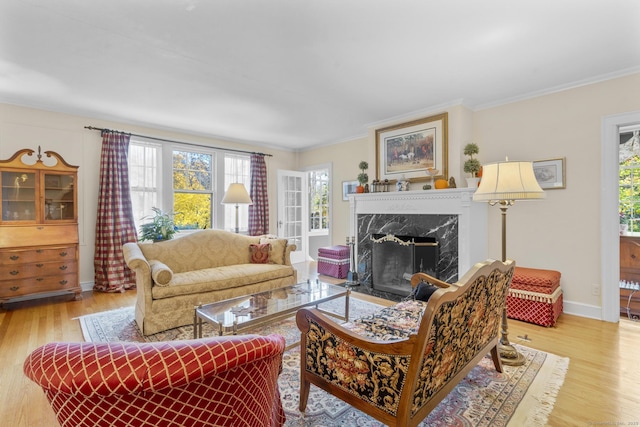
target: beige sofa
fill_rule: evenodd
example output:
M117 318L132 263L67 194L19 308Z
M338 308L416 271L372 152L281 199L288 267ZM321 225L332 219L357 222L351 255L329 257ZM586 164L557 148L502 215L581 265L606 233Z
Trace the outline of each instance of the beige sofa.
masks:
M177 239L156 243L127 243L122 247L126 264L136 273L137 295L135 318L140 330L146 335L193 323L194 306L288 286L297 282L297 273L290 263L290 254L296 245L288 245L285 239L247 236L219 230L202 230ZM270 243L268 247L262 246L268 253L268 263L253 263L251 250L256 250L260 244Z

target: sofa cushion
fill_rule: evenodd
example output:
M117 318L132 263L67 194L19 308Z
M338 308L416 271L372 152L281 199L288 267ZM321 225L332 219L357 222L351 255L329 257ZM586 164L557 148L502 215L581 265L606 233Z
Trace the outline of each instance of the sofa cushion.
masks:
M427 282L420 282L414 289L412 293L413 300L414 299L422 301L427 302L431 296L438 289L438 287Z
M264 237L260 239L260 244L267 243L271 245L271 250L269 256L269 263L283 265L285 264L285 256L287 244L287 239L283 239L269 238Z
M387 341L408 338L410 334L415 333L417 330L427 303L419 300L406 300L389 307L387 307L372 315L360 318L344 324L342 326L357 334L368 338Z
M160 286L164 286L168 285L171 280L173 276L173 272L167 265L162 262L158 260L150 260L149 263L151 270L151 274L153 279L156 284Z
M267 243L262 244L250 244L249 248L251 256L251 263L264 264L269 262L269 254L271 245Z
M171 283L167 286L152 286L152 293L153 299L160 299L183 295L197 294L226 289L240 287L266 281L293 276L293 267L273 264L241 264L237 265L204 269L181 273L174 273Z

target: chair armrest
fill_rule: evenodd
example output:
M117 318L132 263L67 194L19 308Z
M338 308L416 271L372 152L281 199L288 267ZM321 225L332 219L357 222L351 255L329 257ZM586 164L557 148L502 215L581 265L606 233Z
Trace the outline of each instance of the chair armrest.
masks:
M135 270L141 270L139 271L146 274L150 274L150 266L144 255L141 250L138 244L134 242L130 242L123 245L123 255L126 263L130 269Z
M286 344L282 336L273 334L266 336L249 335L195 340L147 343L49 343L33 351L25 360L23 368L25 374L44 389L69 394L92 396L120 395L180 387L192 382L206 379L248 363L282 354Z
M411 275L411 283L412 287L416 287L419 283L423 281L431 284L440 288L450 288L453 284L438 279L423 272L419 272Z

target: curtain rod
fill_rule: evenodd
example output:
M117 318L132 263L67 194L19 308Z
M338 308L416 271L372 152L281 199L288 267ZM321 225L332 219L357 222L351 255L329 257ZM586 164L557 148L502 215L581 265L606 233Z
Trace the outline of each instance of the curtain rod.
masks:
M274 155L259 152L255 152L243 150L228 148L218 147L181 141L150 136L121 131L95 127L91 126L86 126L83 128L91 130L96 130L102 132L110 132L124 134L131 136L141 137L153 140L174 143L179 143L194 146L217 149L221 150L259 155L271 157Z

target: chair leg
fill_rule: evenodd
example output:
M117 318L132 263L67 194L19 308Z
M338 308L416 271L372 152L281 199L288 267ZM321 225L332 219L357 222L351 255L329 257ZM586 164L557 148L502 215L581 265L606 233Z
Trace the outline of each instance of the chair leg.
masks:
M306 409L308 399L310 390L310 383L305 377L303 373L300 380L300 395L299 408L300 412L304 412Z
M496 344L491 350L491 354L494 365L497 372L502 373L503 371L502 364L498 350L498 346Z

